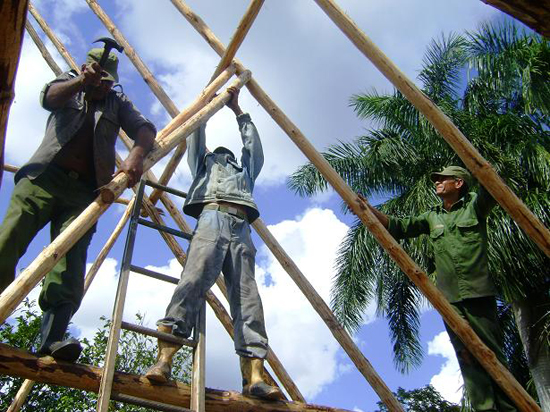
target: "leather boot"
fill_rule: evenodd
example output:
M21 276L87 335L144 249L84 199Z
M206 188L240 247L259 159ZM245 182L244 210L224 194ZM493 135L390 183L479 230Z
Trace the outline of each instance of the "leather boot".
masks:
M151 367L145 374L144 376L148 379L155 382L164 383L170 380L172 363L173 357L182 346L177 344L158 339L158 347L159 349L156 364ZM157 329L159 332L172 333L172 328L169 326L159 325Z
M285 398L281 390L277 387L271 386L264 381L263 374L263 369L264 360L259 358L254 358L240 357L240 363L243 382L243 395L256 397L268 400L281 400Z
M73 338L62 340L66 331L73 313L73 308L71 304L64 304L48 310L43 313L41 328L41 336L42 344L38 351L39 355L50 355L55 358L71 362L75 362L78 358L82 350L82 348L78 340Z

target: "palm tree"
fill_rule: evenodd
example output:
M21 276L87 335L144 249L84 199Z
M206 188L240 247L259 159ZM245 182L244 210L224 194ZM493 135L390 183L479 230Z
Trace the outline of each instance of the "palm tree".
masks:
M443 37L432 42L425 55L419 78L423 90L454 122L537 216L549 227L550 221L550 135L549 131L550 95L550 44L538 35L521 32L512 23L483 24L477 32ZM450 164L461 164L460 159L438 134L429 122L396 90L390 96L373 92L352 96L351 104L358 116L374 125L368 132L351 143L340 143L329 148L323 155L355 191L369 197L376 195L390 198L378 207L387 214L401 217L419 214L438 202L429 179L429 173ZM541 402L550 408L550 399L544 388L550 387L550 316L549 275L550 261L502 209L496 208L489 218L490 235L489 266L500 292L503 320L507 319L505 348L518 377L529 375L520 371L522 362L518 362L518 328L527 356L527 362ZM365 309L374 299L378 314L388 319L396 367L404 373L422 363L423 353L419 338L420 313L427 300L384 251L359 220L350 229L339 251L332 294L332 308L345 327L353 331L361 326ZM310 196L327 188L327 183L311 163L298 169L289 179L289 187L302 196ZM433 255L427 236L402 241L403 246L415 261L429 273L433 272ZM518 327L509 326L514 317Z

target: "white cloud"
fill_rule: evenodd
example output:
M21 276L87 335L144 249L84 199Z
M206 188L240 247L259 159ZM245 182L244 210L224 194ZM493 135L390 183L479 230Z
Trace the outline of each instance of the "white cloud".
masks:
M353 410L355 412L364 412L363 410L357 407L354 407Z
M446 400L459 404L462 397L462 389L463 381L456 356L448 335L446 332L441 332L428 342L428 355L441 356L446 359L439 373L433 376L430 382L441 394Z

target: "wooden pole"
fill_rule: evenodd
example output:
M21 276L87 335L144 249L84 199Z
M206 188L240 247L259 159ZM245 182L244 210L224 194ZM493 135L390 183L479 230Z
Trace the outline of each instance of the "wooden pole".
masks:
M52 42L61 55L70 67L72 69L76 70L80 73L80 69L75 61L70 55L67 50L49 27L33 5L32 3L29 3L29 11L33 16L42 29L48 37Z
M25 402L26 399L30 393L35 382L29 379L26 379L21 386L18 391L12 403L9 407L6 412L18 412Z
M60 361L56 361L51 357L44 357L40 358L28 352L10 347L4 344L0 344L0 357L2 374L16 376L54 385L66 386L97 393L101 374L101 369L97 367ZM268 401L242 396L239 392L206 389L206 411L215 412L352 412L347 410L307 404L281 401ZM125 373L115 373L113 388L114 392L172 405L188 407L190 398L190 386L177 382L169 382L165 384L152 384L144 377L137 375Z
M35 285L50 271L57 262L76 242L83 234L87 232L110 205L126 188L128 177L123 173L116 176L105 188L101 195L97 198L47 247L37 257L4 291L0 296L0 322L2 324ZM201 124L205 122L224 105L229 98L229 93L225 91L214 99L200 111L176 130L168 137L160 142L155 142L155 146L144 160L144 170L148 170L179 143L193 130ZM241 76L231 85L240 89L250 76L250 71Z
M217 67L210 80L211 83L233 60L239 48L251 27L259 12L265 0L252 0L230 41Z
M159 132L157 138L162 139L184 122L199 108L210 101L217 91L234 75L236 70L234 66L230 66L222 72L219 76L204 89L188 108L180 113L163 129ZM186 150L186 141L183 141L175 150L159 180L158 183L167 187L169 181L182 158ZM155 205L163 191L155 189L149 198L152 203Z
M15 173L19 170L19 167L14 166L9 164L4 164L3 166L3 170L8 172Z
M27 20L25 26L27 31L37 47L41 53L43 57L52 70L56 75L56 76L62 73L61 68L57 64L47 49L29 20Z
M97 256L94 262L88 271L85 279L84 288L84 295L86 294L98 271L120 235L130 216L135 200L135 195L129 202L123 214L112 233Z
M462 133L442 111L409 79L395 65L358 27L332 0L315 0L321 8L352 42L378 69L428 120L453 149L472 173L507 212L541 249L550 258L550 232L504 182L489 163L480 154Z
M0 187L2 180L4 157L6 133L9 113L15 94L14 89L17 69L20 59L28 1L17 0L19 1L2 1L0 4Z
M519 20L543 36L550 38L550 0L539 0L535 1L529 0L481 0L482 2L492 6L509 15Z
M135 66L147 84L151 89L164 108L167 110L171 117L175 117L178 115L179 111L174 102L172 101L159 84L153 74L141 59L134 49L122 34L116 27L112 21L95 0L86 0L89 6L92 10L102 22L117 42L124 47L124 52Z
M368 209L366 204L350 189L339 175L313 146L295 125L268 96L253 78L247 84L247 88L256 99L291 139L317 168L325 178L348 204L399 266L420 289L445 320L495 380L507 393L513 399L520 399L524 406L522 410L527 411L539 411L540 409L510 373L498 361L495 356L477 336L466 322L458 316L451 306L433 284L422 270L418 267ZM199 16L192 12L190 8L180 0L170 0L189 22L218 54L222 55L224 51L223 45ZM234 63L238 72L245 69L242 64L235 59ZM365 376L370 383L370 377ZM378 393L378 388L373 388Z

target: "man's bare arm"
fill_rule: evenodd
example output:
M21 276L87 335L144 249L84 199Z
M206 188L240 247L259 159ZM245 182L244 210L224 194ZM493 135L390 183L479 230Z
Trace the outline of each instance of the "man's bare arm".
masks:
M100 84L102 76L102 70L98 63L95 62L90 65L82 65L81 73L76 77L66 81L54 83L50 86L44 98L45 106L49 109L55 110L62 107L77 93L82 91L89 86L97 86Z

